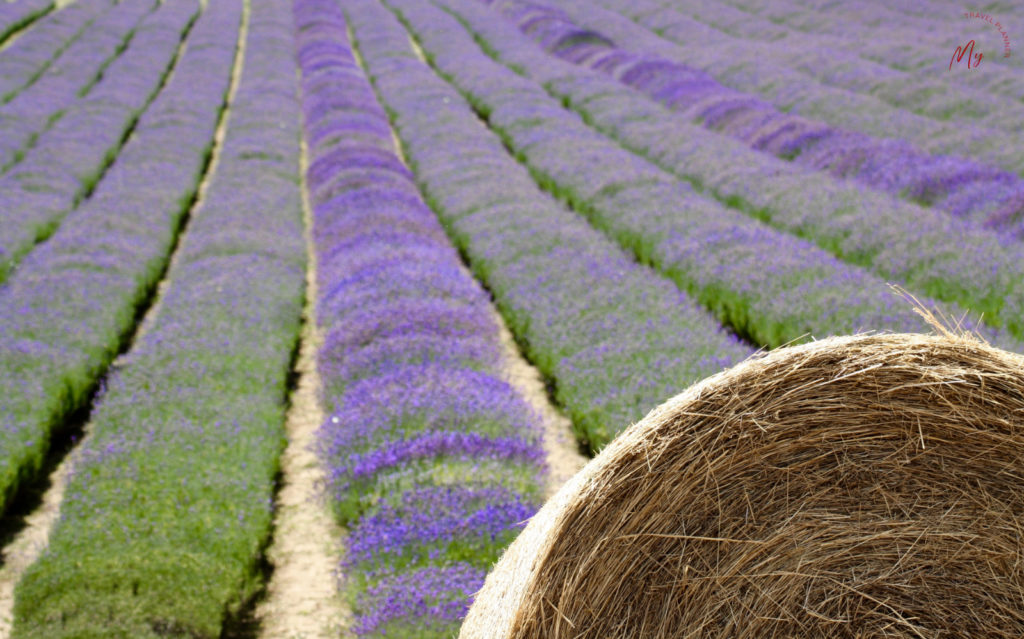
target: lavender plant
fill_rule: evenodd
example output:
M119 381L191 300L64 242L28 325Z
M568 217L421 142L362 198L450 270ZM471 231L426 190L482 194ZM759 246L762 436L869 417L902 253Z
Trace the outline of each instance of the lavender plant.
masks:
M313 236L318 261L316 316L325 338L317 359L323 383L322 403L329 416L317 434L319 454L328 470L328 495L337 517L351 528L343 569L345 590L356 613L354 632L361 637L391 636L446 637L455 632L488 568L540 504L545 464L538 418L502 377L503 355L486 294L459 265L459 258L394 149L387 118L349 47L344 16L331 0L295 1L298 57L302 72L303 106L310 157L306 180L314 217Z
M1024 168L1021 160L1007 141L1016 139L1017 134L964 122L941 122L893 107L876 98L810 81L800 72L768 62L744 40L733 39L691 18L660 9L660 0L640 0L634 3L621 0L600 0L599 6L572 1L559 3L559 7L581 26L599 31L615 41L640 43L645 51L709 72L713 70L717 81L733 89L759 95L781 109L826 122L832 126L882 138L905 139L925 153L963 155L1020 174ZM623 15L648 15L642 27ZM731 40L735 46L722 46ZM687 42L685 50L679 43ZM672 24L661 23L664 18Z
M5 507L23 479L36 473L49 446L52 432L73 411L83 406L111 361L128 342L140 311L144 310L166 266L179 229L194 198L206 163L228 84L236 44L222 34L238 32L241 3L215 3L200 17L171 79L138 124L119 157L84 204L72 212L53 236L29 255L20 268L0 290L0 503ZM182 12L195 11L195 4L174 3ZM147 66L142 57L128 56L133 65Z
M504 137L507 145L522 156L542 185L568 199L595 224L645 262L651 263L716 312L723 322L760 344L774 346L809 335L843 334L865 329L911 332L928 328L921 319L880 280L861 269L843 263L808 242L783 234L709 199L586 127L576 115L564 110L539 87L488 59L454 18L425 3L412 0L394 2L444 74L479 105L478 110ZM1014 349L1019 344L997 331L979 327L987 336Z
M826 86L844 88L860 94L875 96L891 106L941 120L974 121L991 128L1015 131L1024 117L1024 106L1015 102L1024 95L1024 84L1012 76L994 85L989 78L982 86L970 80L979 74L948 74L949 69L937 66L932 73L910 72L890 65L901 56L876 61L862 55L859 46L879 39L878 29L904 28L909 32L919 22L912 16L902 13L862 34L857 43L844 42L847 38L811 32L794 32L785 26L719 0L700 3L690 0L681 2L663 3L665 20L672 20L673 11L707 25L729 36L744 39L755 47L764 59L797 71ZM947 14L941 29L923 30L922 36L945 31L947 37L959 32L966 34L972 25L963 19L964 10L954 9ZM1008 70L995 50L989 48L985 54L986 70L1003 76ZM936 41L928 55L934 59L936 51L951 52L960 42L946 44ZM879 19L875 4L862 4L861 9ZM994 45L997 32L994 27L985 24Z
M30 24L41 16L52 10L55 3L51 0L23 0L15 4L8 4L0 5L0 44L13 33L23 27Z
M457 15L491 56L539 83L600 131L729 206L736 207L778 228L812 241L845 261L871 269L875 274L940 300L955 302L984 314L990 324L1003 325L1019 336L1020 283L1024 281L1020 244L953 220L938 212L911 205L748 149L743 144L691 124L607 76L582 69L544 54L510 23L493 20L493 13L475 0L444 0L444 4Z
M801 165L840 177L849 177L873 189L908 198L923 205L934 206L963 219L1024 239L1024 180L1015 174L961 157L924 153L901 140L879 140L857 132L839 129L797 115L780 112L772 104L723 86L703 71L662 58L617 48L611 41L598 33L581 29L560 9L521 0L505 0L494 4L556 56L607 73L696 122L745 142L754 149L792 160ZM1004 141L1005 132L992 134L992 139Z
M0 284L4 281L27 253L54 233L65 216L93 191L97 182L118 155L127 135L135 128L141 115L157 96L176 63L178 46L188 34L199 8L195 0L163 4L139 26L131 46L106 71L103 79L93 87L88 97L72 104L55 124L39 137L21 162L0 178L0 188L5 194L4 209L0 215Z
M129 44L136 28L144 16L157 6L152 0L130 0L114 11L110 11L93 22L87 32L60 55L42 78L0 109L0 172L5 171L20 158L41 133L51 126L78 97L84 96L99 79L104 71Z
M540 191L525 168L508 155L497 135L480 125L468 104L458 93L412 56L406 32L384 8L366 1L352 6L350 13L356 37L383 102L387 105L426 196L480 279L489 287L510 327L530 358L550 378L556 400L568 411L580 441L597 450L628 424L637 420L679 388L740 361L754 350L723 330L711 316L657 272L640 265L581 218Z
M114 6L113 0L81 0L41 18L28 30L6 48L0 58L0 104L6 104L22 90L30 86L43 76L57 58L70 46L86 33L94 20L108 11Z
M260 559L270 531L275 478L284 437L283 424L288 379L300 325L306 262L299 180L300 116L291 37L294 28L287 0L254 0L251 4L246 52L216 168L203 202L190 221L167 277L167 286L147 332L139 338L109 380L93 411L90 434L76 454L61 510L46 552L18 585L14 627L18 637L222 637L226 623L261 586ZM241 2L216 2L200 20L188 48L200 56L183 60L179 71L202 118L212 117L223 94L223 81L234 52ZM186 116L159 100L154 107L164 123ZM173 131L185 143L184 133L208 135L210 130L197 122ZM144 117L139 138L151 135Z

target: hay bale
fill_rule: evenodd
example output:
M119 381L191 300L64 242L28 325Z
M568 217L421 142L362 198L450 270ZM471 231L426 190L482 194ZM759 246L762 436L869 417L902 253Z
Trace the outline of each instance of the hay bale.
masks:
M970 337L946 335L868 335L834 338L771 352L700 382L664 404L619 436L545 505L496 565L466 618L459 639L731 637L1024 637L1024 357L995 349Z

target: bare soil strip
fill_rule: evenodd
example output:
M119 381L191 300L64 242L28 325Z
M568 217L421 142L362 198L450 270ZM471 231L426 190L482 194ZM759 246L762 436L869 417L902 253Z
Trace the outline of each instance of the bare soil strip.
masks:
M345 531L336 524L327 506L324 491L326 475L314 452L315 432L323 422L324 414L319 402L321 381L316 364L316 355L322 342L322 336L316 322L317 279L316 258L312 237L312 216L305 179L308 157L306 143L302 141L302 190L308 258L305 318L299 356L296 367L299 375L286 421L289 442L281 459L282 487L277 496L273 538L267 553L273 567L265 598L256 609L261 639L330 639L348 636L352 615L339 592L339 576L336 572L344 551Z
M82 441L90 437L92 426L90 422L85 426L83 436L72 451L61 462L49 477L49 487L45 493L39 507L26 518L26 525L11 542L2 551L3 565L0 569L0 639L8 639L11 635L13 623L14 590L21 577L46 548L50 532L59 516L60 506L68 479Z
M82 445L90 436L92 425L90 421L85 425L82 437L51 474L48 488L39 507L25 519L26 525L2 551L3 563L0 573L0 639L8 639L11 635L13 620L14 590L21 577L46 548L50 532L59 517L60 506L74 461ZM248 1L244 5L237 50L232 71L225 109L221 115L215 133L211 156L186 220L201 209L210 183L215 175L233 101L244 61L245 45L248 28ZM173 250L171 259L157 288L153 300L138 326L131 342L135 344L152 326L158 313L163 294L168 284L167 274L177 261L187 225L187 220L178 237L179 241ZM111 365L112 370L124 365L130 359L131 345ZM175 60L180 60L187 45L184 39L178 49Z

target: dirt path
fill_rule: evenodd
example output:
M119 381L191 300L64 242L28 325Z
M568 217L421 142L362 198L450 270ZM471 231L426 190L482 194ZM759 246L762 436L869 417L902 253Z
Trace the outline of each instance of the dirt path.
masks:
M308 258L305 320L297 368L299 376L286 423L289 442L281 460L283 483L278 495L273 537L268 556L274 567L265 598L257 608L256 615L261 624L260 637L264 639L325 639L350 636L346 632L351 623L351 614L338 591L338 577L335 571L343 554L345 531L335 524L322 495L325 475L313 450L315 432L323 422L324 414L319 403L321 380L316 367L316 354L323 339L316 324L315 303L317 298L316 257L312 237L312 216L305 179L308 157L304 140L302 150L302 188Z
M67 455L50 475L49 480L50 486L46 491L38 508L25 518L25 526L2 551L3 565L0 569L0 639L7 639L11 636L13 620L14 592L16 586L27 569L35 562L47 546L50 533L59 516L60 507L72 467L83 442L89 440L92 427L91 423L85 426L83 436L73 450Z

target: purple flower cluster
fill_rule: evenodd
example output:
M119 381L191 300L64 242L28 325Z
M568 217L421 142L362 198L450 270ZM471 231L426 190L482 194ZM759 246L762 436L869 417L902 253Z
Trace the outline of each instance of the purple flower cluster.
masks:
M355 632L362 637L415 631L419 637L448 636L454 632L486 570L540 504L545 464L538 417L502 377L503 355L487 295L464 269L433 213L421 199L412 174L396 154L388 118L348 44L345 19L339 7L331 0L296 0L295 9L298 58L302 74L303 104L310 160L307 176L317 262L316 320L324 336L317 363L323 381L322 402L329 416L317 434L319 453L328 471L328 493L338 517L352 529L342 569L356 604Z
M205 197L184 231L151 324L112 374L92 413L90 434L75 454L70 479L47 552L19 583L14 628L35 632L34 636L154 636L153 628L173 628L175 636L220 637L228 610L252 596L259 583L259 561L269 533L290 372L301 322L306 261L300 182L300 109L292 40L294 28L289 0L252 0L242 72L227 115L227 129ZM239 38L242 1L216 0L199 19L174 79L137 129L142 147L126 146L125 157L151 163L155 150L183 165L179 175L169 175L182 193L190 186L181 180L196 176L201 150L207 147ZM124 222L143 228L159 211L148 207ZM160 137L170 127L178 146ZM195 119L183 107L196 108Z
M455 627L468 611L471 598L483 582L487 571L468 562L453 562L442 567L432 565L415 570L377 575L372 586L358 596L356 605L359 609L373 611L361 616L350 630L358 636L398 636L408 628L406 619L417 619L423 632L443 636L447 629Z
M754 149L781 157L793 158L802 165L840 177L849 177L874 189L909 198L1024 239L1024 180L1015 174L961 157L923 153L903 140L879 140L858 132L844 130L795 114L780 112L770 103L722 85L704 71L657 55L637 53L616 47L610 39L596 32L579 27L563 10L526 0L498 0L494 5L553 54L580 65L603 72L709 128L742 141Z
M822 42L856 55L860 60L873 62L893 70L914 73L903 77L912 79L910 96L916 97L920 80L936 80L938 75L949 73L948 60L936 55L936 51L951 51L966 41L965 34L980 31L988 36L999 37L994 25L966 22L972 18L962 7L948 5L936 10L925 2L926 13L917 12L915 5L892 6L870 0L851 0L841 3L802 3L779 0L770 3L740 2L737 6L747 17L741 34L749 38L764 39L770 33L775 33L771 40L788 39L811 43ZM1000 95L1014 99L1024 98L1024 84L1017 69L1021 66L1016 55L1006 59L989 49L985 59L998 60L999 64L986 66L985 73L957 74L954 84L988 94ZM1005 5L1001 8L992 6L993 16L1001 26L1008 22L1002 18L1013 18L1011 7ZM922 94L921 100L943 100L942 95ZM844 69L860 78L860 74L851 64ZM911 40L905 39L904 34L911 31L918 35ZM893 84L891 89L902 96L908 95ZM730 20L728 26L735 28L736 20ZM726 24L714 24L721 29ZM886 79L895 77L884 73Z
M155 8L154 0L129 0L115 10L109 11L92 22L87 31L56 58L42 77L30 87L23 90L9 103L0 108L0 171L4 171L24 155L26 147L56 120L61 117L69 106L88 91L105 69L130 42L135 28L145 15Z
M187 33L199 8L195 0L164 4L135 27L135 34L127 50L105 69L102 80L93 86L87 97L72 101L59 120L39 136L22 161L0 179L4 210L0 218L0 282L7 278L22 257L54 232L64 218L91 190L117 155L124 138L153 99L173 67L178 46ZM140 15L149 9L149 0L137 0L125 5L126 27L132 27ZM47 95L30 89L25 98L27 107L46 111ZM158 180L160 168L151 165L146 183ZM121 13L120 8L112 12L115 16Z
M842 262L808 242L773 229L734 210L726 208L585 126L578 116L562 108L542 88L488 59L454 18L420 0L394 0L441 71L478 104L484 105L489 124L503 134L505 141L549 187L575 204L591 221L646 262L652 263L716 312L723 322L762 345L774 346L812 334L818 336L867 330L920 331L929 328L913 310L886 287L885 282L860 268ZM1021 347L1005 334L970 323L996 342L1016 350ZM952 306L945 311L957 317L963 313Z
M53 12L40 19L5 49L0 57L0 104L6 104L21 91L41 78L58 56L86 32L94 20L113 7L113 0L82 0L71 4L62 10Z
M609 77L576 66L547 55L509 22L493 19L493 13L474 0L444 0L501 62L544 85L548 92L584 116L585 121L633 151L714 194L717 199L788 232L808 239L844 260L864 266L875 274L937 299L961 304L985 315L991 323L1006 326L1019 337L1024 335L1019 313L1024 295L1024 247L1019 243L972 227L940 212L914 205L752 150L744 144L696 126Z
M0 44L4 41L10 34L51 10L55 4L53 0L22 0L14 4L8 3L0 4Z
M660 273L639 264L580 217L540 191L527 170L506 152L499 137L480 125L464 98L411 54L407 33L389 12L373 2L351 4L352 25L376 85L395 120L413 166L432 205L468 257L473 269L492 291L505 318L529 356L552 381L557 401L568 410L580 440L596 449L682 387L740 361L754 350L723 330L716 320Z
M237 33L242 11L239 2L212 3L196 23L173 76L138 123L131 138L88 200L71 212L51 238L36 248L0 290L0 492L4 506L22 477L37 470L48 447L50 429L86 401L91 390L131 334L140 311L166 267L179 228L196 193L227 90L236 46L224 33ZM164 41L173 51L183 25L198 8L193 2L166 3L167 19L140 33L135 42L153 44ZM75 148L83 152L102 130L76 131L61 160L71 160ZM153 62L141 54L120 57L128 67L152 68ZM93 99L115 98L103 89L104 81L93 90ZM20 203L20 192L3 191L4 202ZM52 171L71 170L54 158ZM138 91L138 87L120 85L122 90Z
M797 110L806 116L821 119L833 125L882 137L907 139L926 152L966 154L1016 172L1023 168L1020 157L1012 151L1019 132L984 128L973 122L939 121L891 106L875 97L810 81L806 74L766 59L768 55L748 39L733 38L669 7L663 7L663 0L639 0L632 2L617 0L597 0L611 11L573 0L559 3L559 7L571 14L578 23L599 30L619 42L633 42L670 59L681 61L715 73L719 81L738 90L756 92L781 108ZM872 29L870 36L855 39L860 46L872 41L893 43L904 39L898 30L890 30L883 36L884 26ZM927 56L915 55L904 57L904 41L890 49L891 59L899 61L903 68L914 68ZM933 67L936 73L947 73L948 56L937 54L936 49L952 52L957 43L950 40L950 44L928 48L928 64L946 58L941 70ZM954 34L962 27L950 28L949 22L944 26L932 25L931 30ZM950 7L948 17L955 21L962 8ZM772 15L785 14L784 1ZM653 37L652 30L663 38Z

